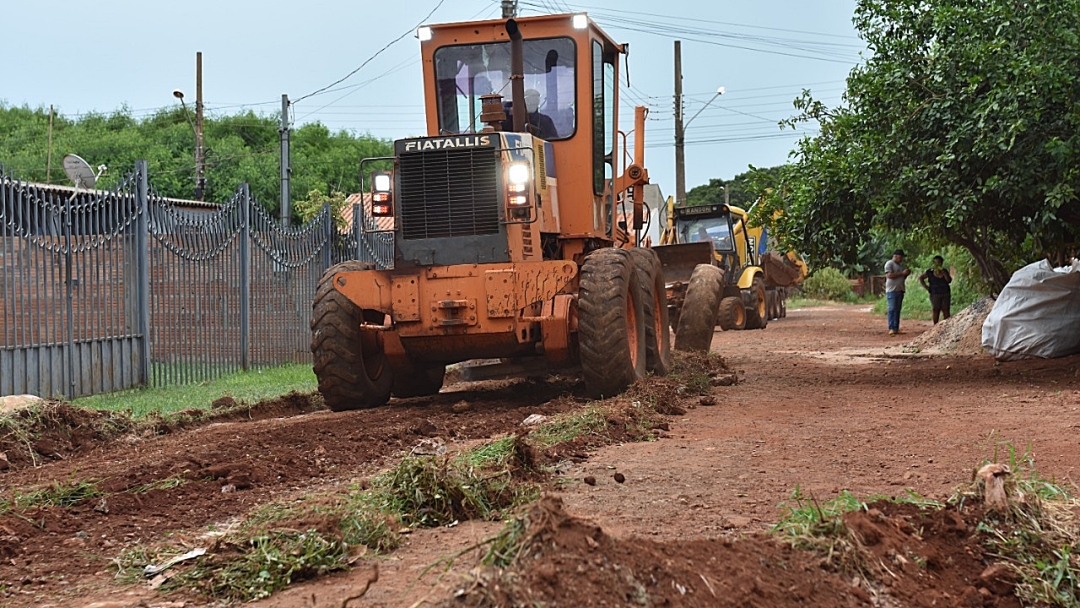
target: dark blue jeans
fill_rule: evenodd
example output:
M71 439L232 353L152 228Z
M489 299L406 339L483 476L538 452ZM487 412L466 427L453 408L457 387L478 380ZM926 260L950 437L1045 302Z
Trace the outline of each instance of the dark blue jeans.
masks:
M886 293L887 301L887 309L888 329L892 331L899 331L901 307L905 292L901 291L894 291Z

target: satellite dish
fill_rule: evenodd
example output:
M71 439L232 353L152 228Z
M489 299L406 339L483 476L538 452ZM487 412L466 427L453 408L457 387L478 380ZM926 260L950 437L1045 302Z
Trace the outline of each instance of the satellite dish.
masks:
M87 162L76 154L68 154L63 157L62 163L65 172L75 185L76 188L85 188L89 189L94 187L98 176Z

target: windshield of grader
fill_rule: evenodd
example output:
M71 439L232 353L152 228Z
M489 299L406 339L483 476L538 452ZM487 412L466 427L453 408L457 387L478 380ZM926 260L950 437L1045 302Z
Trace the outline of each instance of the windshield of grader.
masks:
M682 228L683 242L691 243L712 241L714 249L718 251L734 251L734 243L727 217L718 218L702 218L687 222Z
M482 95L496 93L503 96L508 119L503 128L509 128L511 91L510 78L510 42L446 46L435 50L434 57L440 134L478 133L485 126L480 121ZM526 122L531 125L546 125L544 139L555 140L570 138L576 130L575 95L576 45L571 38L525 39L523 46L527 116Z

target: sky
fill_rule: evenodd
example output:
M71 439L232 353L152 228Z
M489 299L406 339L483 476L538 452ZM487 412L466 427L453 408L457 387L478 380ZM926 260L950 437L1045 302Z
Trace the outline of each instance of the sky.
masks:
M414 34L417 25L501 17L499 0L307 0L300 2L281 0L97 0L93 2L16 0L4 3L0 56L4 58L0 100L9 106L54 107L71 119L90 112L109 113L125 107L138 118L179 104L171 92L181 88L190 109L194 103L196 52L203 53L204 106L209 117L251 111L270 116L280 111L282 93L294 100L290 112L294 125L317 121L330 128L392 140L425 134L419 43ZM629 43L629 86L621 92L622 129L633 129L633 105L646 105L650 112L646 127L646 168L666 196L675 192L674 101L674 40L681 40L686 144L686 190L715 178L729 179L753 166L783 165L799 136L816 133L811 125L781 131L777 122L796 113L791 102L805 88L829 106L840 103L846 77L866 49L851 23L856 0L622 0L615 2L552 0L519 0L519 16L584 11L617 41ZM355 71L350 77L320 93L309 96Z

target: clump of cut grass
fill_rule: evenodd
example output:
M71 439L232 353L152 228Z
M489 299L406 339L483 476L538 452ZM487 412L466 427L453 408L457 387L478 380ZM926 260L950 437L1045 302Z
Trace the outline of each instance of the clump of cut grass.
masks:
M63 482L57 481L50 485L24 494L17 494L11 502L15 509L24 510L41 507L56 507L67 508L78 504L85 500L102 496L102 492L93 481L75 481Z
M167 478L161 479L131 488L126 491L136 494L145 494L152 491L173 489L187 483L187 480L181 476L173 476Z
M937 509L944 507L942 503L924 497L910 490L902 497L873 496L864 500L845 490L838 496L822 504L811 495L806 495L798 485L789 499L780 505L787 509L781 520L771 529L772 533L780 535L797 548L813 551L826 558L832 567L842 572L855 572L866 578L873 578L859 541L845 523L843 517L846 513L868 509L868 504L881 501L912 504L922 509Z
M567 443L581 437L594 434L599 434L606 430L607 424L607 417L603 408L597 404L593 404L583 410L557 416L547 423L541 425L532 431L529 436L535 446L542 449L563 443Z
M404 525L418 527L433 527L471 519L495 520L502 517L503 512L535 499L539 494L539 488L534 484L516 482L507 469L485 474L468 465L466 459L426 457L407 457L394 469L377 477L372 480L373 499L382 510L397 515Z
M1016 594L1025 605L1041 605L1068 608L1080 608L1080 502L1073 493L1055 481L1043 478L1037 471L1030 446L1021 454L1011 445L1007 445L1007 460L1012 472L1005 484L1006 494L1009 498L1009 509L1003 513L988 511L976 528L987 550L1012 568L1017 576ZM962 509L967 504L977 504L983 500L981 484L974 482L967 487L959 489L949 501ZM995 463L999 454L995 451Z
M350 549L343 539L329 537L313 528L302 532L278 530L248 539L245 546L237 547L238 558L219 565L206 561L186 574L201 580L199 584L207 596L217 599L248 601L265 598L295 582L346 569L349 565Z

